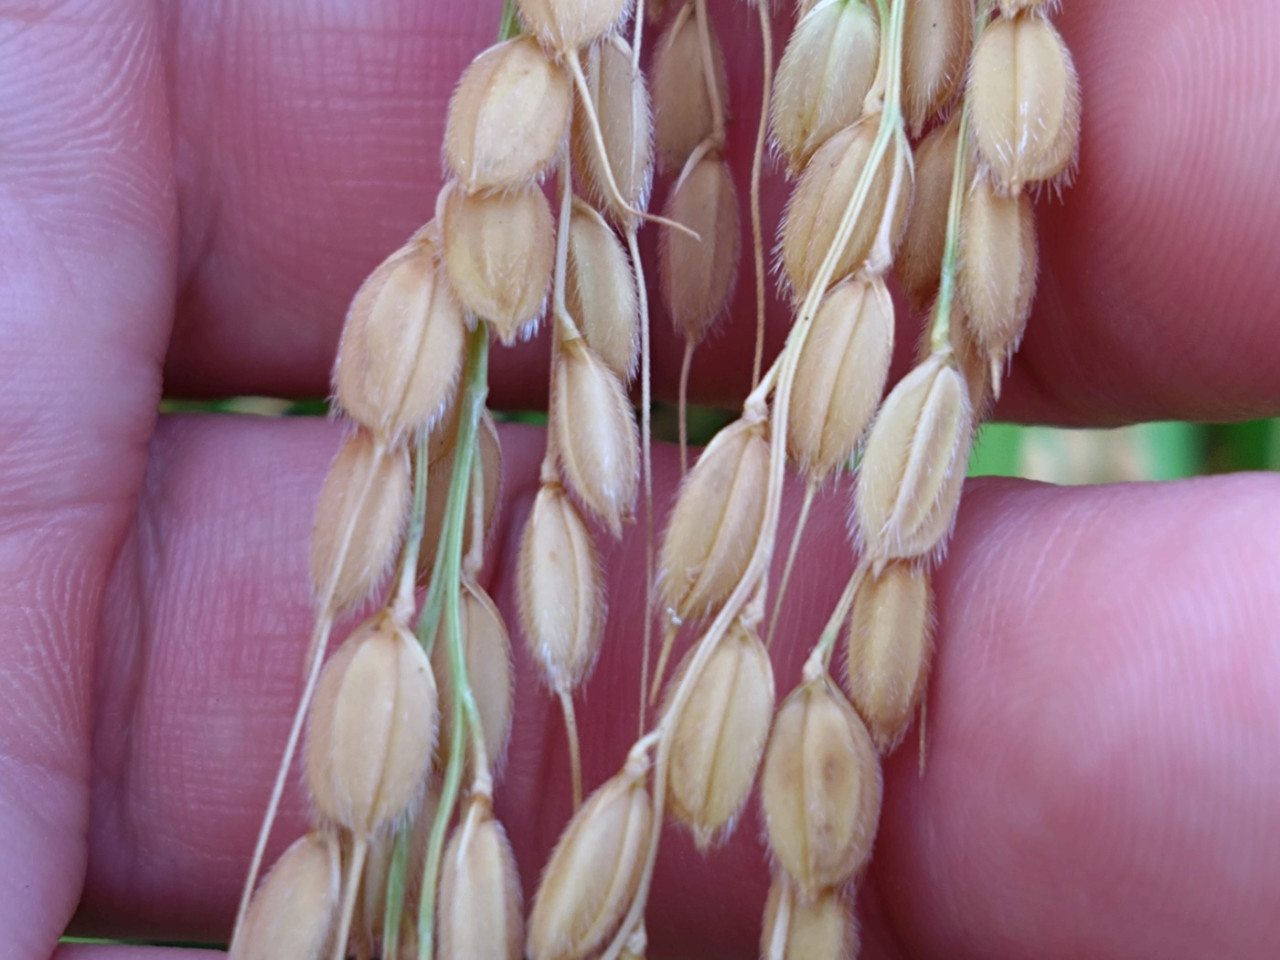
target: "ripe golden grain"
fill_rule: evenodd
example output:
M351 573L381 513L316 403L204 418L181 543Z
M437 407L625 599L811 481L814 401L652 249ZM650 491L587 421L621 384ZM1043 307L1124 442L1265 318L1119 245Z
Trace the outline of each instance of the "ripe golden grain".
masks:
M820 485L847 464L870 423L881 398L893 353L894 315L892 299L882 277L868 280L854 277L833 288L822 301L797 362L795 384L788 414L788 453L810 480Z
M229 960L318 960L330 937L339 902L340 888L340 854L336 836L329 830L313 830L290 846L276 863L254 896L245 919L230 947Z
M938 291L945 248L948 213L956 152L959 144L959 117L954 115L948 122L931 132L915 149L915 193L912 209L895 263L895 271L913 305L919 310L930 302Z
M405 449L381 447L368 431L361 429L351 434L343 443L329 471L320 494L311 546L311 567L315 594L323 596L330 581L335 584L331 604L335 611L344 610L362 601L384 579L398 547L408 509L411 483L409 462Z
M631 209L642 210L647 207L652 181L653 161L653 121L649 93L643 72L634 67L631 48L616 35L589 49L585 73L592 104L599 122L609 166L621 196ZM634 222L634 214L620 208L607 186L608 180L603 163L591 132L584 103L580 99L576 102L571 139L574 167L594 202L625 228Z
M847 679L852 700L881 753L888 753L896 746L911 721L925 689L930 658L933 617L929 573L906 561L893 561L878 573L870 572L860 584L852 607L847 660Z
M772 127L777 144L786 158L791 176L799 175L812 154L829 136L857 121L862 114L864 100L874 80L879 56L879 28L873 9L861 0L822 0L796 25L778 68L771 109Z
M627 0L517 0L517 7L525 27L546 47L563 55L574 55L579 49L604 37L623 17L629 5Z
M553 689L571 690L580 684L593 664L602 640L604 621L604 595L598 559L591 534L575 505L559 483L542 484L523 533L520 549L518 583L518 607L522 630L530 653Z
M863 547L876 565L898 558L908 559L926 557L941 549L953 523L973 431L972 411L966 382L955 367L952 354L933 354L910 372L889 393L873 425L865 447L855 495L856 518Z
M520 337L530 335L541 312L552 277L555 250L554 224L549 204L537 186L519 187L500 194L469 196L453 181L442 190L437 208L444 238L443 248L446 270L458 298L470 313L489 322L503 343L510 344Z
M437 692L430 664L415 636L381 612L348 639L325 666L311 711L306 759L307 780L316 806L325 817L351 831L359 838L367 838L400 818L419 795L429 769L437 730Z
M904 113L913 136L918 136L932 118L947 107L959 89L971 51L974 19L973 0L906 0L903 58L903 101Z
M796 886L784 872L774 874L766 903L760 950L761 960L848 960L858 956L859 940L852 908L837 889L823 889L812 900L801 897Z
M526 953L531 960L566 960L588 956L601 947L616 930L630 906L643 872L645 856L653 827L652 801L645 783L645 770L629 765L603 785L586 801L560 838L543 873L528 922Z
M797 300L809 289L835 239L841 220L870 157L876 134L876 122L862 121L836 133L813 155L788 203L782 231L782 263ZM887 211L894 166L898 159L893 148L887 152L871 178L871 186L855 226L839 256L831 280L832 285L855 271L867 260L885 216L892 216L894 247L901 236L910 202L910 189L901 191L893 211Z
M706 448L682 484L660 549L658 585L662 606L680 622L707 614L725 599L744 574L753 547L761 531L768 480L769 450L763 422L741 419L720 431Z
M987 180L980 177L971 187L965 199L960 242L960 266L958 278L958 293L976 343L986 355L993 370L998 370L1019 346L1031 308L1035 290L1037 267L1037 246L1034 215L1030 198L1022 193L1007 197L1000 197Z
M520 889L514 856L502 825L494 818L489 798L479 795L471 800L465 817L455 830L444 855L438 898L438 949L441 960L520 960L524 936Z
M571 79L562 65L554 63L532 37L521 37L495 45L478 56L464 72L448 109L444 142L444 158L449 169L469 192L523 187L541 177L552 166L569 128L572 99Z
M674 719L667 785L669 807L672 815L692 829L696 845L705 850L719 837L727 836L749 795L767 739L774 706L774 680L769 655L756 632L738 621L720 641L690 689L678 717ZM671 690L679 688L692 652L672 682Z
M690 0L681 9L659 39L652 67L652 87L655 112L654 130L658 169L663 172L680 170L699 145L717 134L711 96L706 85L696 4ZM708 26L712 72L720 105L727 102L728 85L722 50L714 31Z
M566 281L566 307L588 343L621 382L629 383L634 376L639 356L640 319L635 278L626 252L616 235L597 211L579 200L574 200L570 221Z
M692 229L699 235L697 239L675 230L666 230L661 237L659 255L659 290L674 323L688 343L698 344L728 306L736 280L741 251L739 208L731 173L726 163L716 154L707 154L682 176L669 196L663 215Z
M555 436L555 448L565 483L594 515L600 518L615 537L620 537L623 523L631 519L638 488L639 437L630 405L621 382L582 338L559 341L553 366L551 428Z
M439 264L434 243L424 239L402 248L376 268L358 291L347 314L333 375L335 397L345 413L391 444L433 423L448 403L462 365L465 333L462 310L452 295Z
M975 47L968 81L972 138L982 162L988 167L1000 192L1017 193L1023 184L1054 179L1068 171L1076 155L1080 116L1079 81L1069 52L1057 31L1046 18L1024 14L1011 19L997 18L987 26Z
M813 899L822 889L843 884L865 864L870 856L879 817L882 787L879 760L870 735L852 707L825 675L798 687L781 705L775 719L761 774L761 799L770 850L778 865L790 875L804 898Z

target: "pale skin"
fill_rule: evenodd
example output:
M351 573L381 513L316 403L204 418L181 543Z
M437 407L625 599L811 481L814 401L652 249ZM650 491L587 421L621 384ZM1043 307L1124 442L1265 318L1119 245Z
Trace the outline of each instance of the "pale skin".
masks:
M141 947L54 947L61 932L205 941L225 938L296 693L310 615L306 562L311 510L339 433L328 421L155 417L160 393L322 395L344 306L362 276L431 214L446 96L465 62L494 35L499 5L392 0L352 3L53 0L6 5L0 16L0 711L0 939L6 957L123 960L186 955ZM971 484L938 589L941 622L930 703L928 773L920 780L910 745L889 762L882 832L860 902L866 958L1248 958L1280 954L1274 892L1280 888L1280 479L1241 475L1159 486L1063 490L1011 481ZM1081 175L1063 204L1041 206L1042 288L1030 332L999 413L1008 418L1093 425L1166 417L1217 419L1280 414L1280 282L1273 229L1280 216L1280 10L1272 0L1242 0L1208 9L1198 0L1067 0L1060 22L1082 73L1086 105ZM665 844L650 913L653 956L753 957L766 881L752 807L728 850L702 862L678 833ZM568 814L568 774L557 710L521 660L516 729L497 805L517 847L527 892ZM613 607L605 654L579 711L588 786L615 771L634 733L644 541L636 527L609 553ZM787 691L849 566L842 494L822 503L776 644L781 693ZM515 540L534 491L544 437L530 428L505 432L507 482L486 577L512 623ZM703 400L739 394L752 367L752 284L743 277L732 331L699 351L693 378ZM545 388L545 344L494 356L495 406L534 406ZM739 7L721 11L731 75L745 77L758 49L752 19ZM745 183L756 106L743 84L729 143ZM657 316L657 388L671 395L681 347ZM303 828L302 796L289 793L274 850ZM655 503L670 504L676 461L660 450ZM775 349L787 319L775 308Z

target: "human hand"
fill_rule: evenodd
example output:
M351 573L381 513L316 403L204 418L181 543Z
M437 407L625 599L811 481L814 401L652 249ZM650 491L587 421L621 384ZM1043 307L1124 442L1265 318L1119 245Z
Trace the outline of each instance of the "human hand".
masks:
M339 432L321 421L154 417L162 381L170 394L322 394L342 312L362 276L432 212L444 101L463 64L493 37L497 9L402 0L317 4L67 0L0 11L0 345L0 559L0 938L6 957L47 957L71 916L82 933L191 940L224 939L296 695L310 612L305 546L317 492ZM1014 482L973 483L937 590L941 621L929 709L928 770L920 779L910 746L888 764L884 820L861 909L868 958L1267 957L1280 951L1273 891L1279 889L1280 649L1272 640L1280 608L1280 483L1255 475L1155 486L1062 490ZM1065 204L1043 206L1041 298L1000 412L1003 416L1096 425L1150 417L1219 418L1280 413L1280 288L1269 234L1280 208L1275 97L1280 17L1270 0L1242 0L1208 14L1194 0L1072 1L1060 19L1083 76L1086 104L1081 173ZM701 861L677 832L664 847L650 915L654 954L753 957L765 882L752 810L727 850ZM568 814L564 750L555 709L524 670L499 811L518 848L527 892ZM581 708L587 783L611 774L634 733L640 611L644 540L635 528L608 555L613 607L604 655ZM844 497L828 498L786 606L776 663L783 692L849 570ZM505 503L492 549L492 589L512 612L514 542L534 488L543 439L528 428L505 432ZM751 360L749 324L740 324L700 354L694 377L710 400L739 393ZM494 405L502 409L541 402L545 347L495 354ZM759 55L748 18L723 10L732 74L745 76ZM119 959L162 954L133 947L62 947L60 957ZM679 349L657 317L658 378L670 387ZM746 156L755 101L742 96L730 154ZM657 503L667 505L677 472L664 454ZM297 791L277 836L302 829ZM750 316L750 284L741 283L737 316Z

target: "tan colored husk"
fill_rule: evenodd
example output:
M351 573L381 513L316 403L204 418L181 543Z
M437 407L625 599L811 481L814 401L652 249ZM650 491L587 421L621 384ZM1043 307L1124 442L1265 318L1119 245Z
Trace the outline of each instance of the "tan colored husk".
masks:
M572 80L562 64L555 63L532 37L521 37L497 44L480 54L464 71L449 106L444 139L444 155L447 166L469 192L523 187L539 178L553 165L569 129L572 101Z
M374 835L369 841L359 882L360 886L355 904L351 927L350 940L357 956L375 956L383 934L388 878L396 834L391 830Z
M400 818L418 797L429 770L437 726L437 693L430 665L418 641L384 612L375 616L341 646L323 670L311 712L305 765L308 784L317 808L325 817L364 839Z
M645 781L645 768L631 763L600 787L579 810L558 842L543 873L528 922L526 952L530 960L564 960L589 956L616 930L630 906L642 876L653 823L652 802Z
M746 801L757 772L768 735L774 704L774 677L768 653L755 630L737 621L722 637L685 698L679 716L673 720L666 795L671 815L691 829L697 846L703 850L727 836ZM668 689L678 689L685 675L692 651Z
M628 0L515 0L524 27L547 47L561 55L573 55L581 48L602 38L621 20L629 6Z
M492 195L469 196L453 181L442 192L436 209L442 227L444 259L448 276L461 303L474 315L489 322L505 345L531 334L543 308L554 265L554 224L547 199L535 185Z
M359 429L345 439L329 471L319 498L311 545L311 565L314 589L321 596L337 570L331 607L338 612L361 602L384 578L399 545L409 507L411 476L407 452L402 448L382 448L366 430ZM349 527L353 532L340 566L337 558Z
M972 438L972 410L966 381L955 367L952 353L933 354L907 374L891 391L874 423L865 447L855 495L855 512L863 548L876 566L893 559L909 559L930 556L941 550L952 525Z
M1009 18L1023 12L1047 12L1058 5L1059 0L998 0L998 7L1002 16Z
M523 919L519 881L514 857L504 829L494 817L489 799L479 795L471 800L464 820L454 831L444 855L438 895L438 955L444 960L520 960L523 937Z
M951 102L960 86L972 47L974 13L973 0L906 0L903 57L903 110L913 137L918 136L930 120Z
M854 276L831 290L821 303L797 361L796 373L788 419L788 453L811 481L821 484L846 465L871 421L883 393L893 352L894 330L893 302L883 278L865 279Z
M875 77L879 54L879 26L873 9L861 0L823 0L801 19L791 35L778 68L771 108L772 127L777 144L787 160L791 176L798 175L812 154L830 135L860 119L863 103Z
M542 484L522 536L519 559L518 604L520 620L527 647L549 684L555 689L571 690L581 683L593 665L602 640L605 617L603 585L593 538L576 506L559 483Z
M795 885L785 873L775 873L766 902L760 949L761 960L851 960L858 955L860 945L853 909L837 889L824 889L813 899L807 900L799 895Z
M465 580L460 586L459 620L470 686L480 715L487 758L491 765L500 765L505 754L511 727L514 685L511 647L507 630L500 613L490 596L476 583ZM441 770L446 766L452 742L452 727L454 711L454 684L446 635L439 630L430 657L439 692L440 714L440 733L437 751Z
M1030 198L1023 193L1001 198L985 178L979 177L967 193L964 205L959 253L958 294L974 339L988 357L991 366L998 369L1019 346L1031 308L1035 290L1037 267L1037 246L1034 215Z
M313 830L289 846L276 863L254 895L244 920L230 946L229 960L318 960L328 945L339 905L341 858L336 835L330 830Z
M593 47L588 53L585 74L611 170L620 194L633 211L647 208L652 182L653 158L653 122L649 93L643 72L634 68L631 48L616 35ZM572 139L574 168L594 202L625 228L633 223L635 214L621 208L607 186L608 180L589 123L583 103L580 98L576 103L572 128Z
M706 87L696 4L690 0L680 10L659 39L652 67L652 89L655 112L654 129L658 168L662 172L681 170L698 145L716 134L711 100ZM728 86L723 53L714 29L708 26L713 74L721 105L727 103Z
M994 19L983 32L975 48L968 80L972 138L982 162L989 168L999 191L1016 194L1023 184L1054 179L1067 172L1075 159L1079 129L1080 106L1079 83L1070 53L1054 26L1044 17L1023 14L1012 19Z
M632 411L621 382L583 339L575 338L557 343L558 354L553 365L551 427L555 436L555 447L564 481L586 507L606 525L615 538L621 536L623 523L632 519L639 478L639 438Z
M921 309L932 300L938 290L945 247L948 212L956 153L959 142L959 117L954 115L947 123L934 130L915 148L915 194L911 212L895 262L895 271L914 307Z
M391 443L432 424L445 408L452 394L463 361L465 330L462 309L454 299L438 263L435 243L422 237L399 250L376 268L357 292L347 314L333 372L334 392L339 406L355 420Z
M836 133L813 155L789 201L782 230L782 262L795 297L800 298L807 292L833 243L842 218L868 160L879 121L871 117ZM854 228L837 261L830 281L832 285L857 270L869 256L885 215L893 216L891 236L895 248L905 223L911 195L909 177L900 193L894 211L886 212L895 164L905 160L898 156L896 146L891 146L872 178L870 189Z
M639 356L640 321L635 277L626 251L613 231L598 212L575 197L570 221L565 291L567 308L589 345L622 383L629 383L634 376Z
M761 799L770 850L778 865L790 875L804 897L812 900L823 888L841 885L866 863L871 853L879 817L882 783L878 756L868 731L846 699L825 675L801 685L783 702L775 718L761 774Z
M454 465L453 452L451 448L442 458L431 463L428 474L426 507L422 545L418 558L418 582L423 585L429 583L442 535L445 509ZM502 453L496 426L489 411L485 410L480 419L480 427L477 433L477 449L483 484L483 523L485 536L491 531L500 496L502 476ZM463 550L464 557L473 545L474 529L469 511L463 534Z
M681 485L660 550L658 586L662 607L679 622L707 614L725 599L744 574L761 529L769 469L769 449L764 422L740 419L715 435Z
M925 689L930 660L933 619L929 572L920 565L895 560L878 573L869 573L860 584L852 607L847 658L847 681L852 700L881 753L887 754L898 744L911 721Z
M665 230L660 237L659 258L659 287L663 301L676 327L691 344L699 343L729 304L736 280L741 251L739 205L730 170L717 153L708 153L682 176L670 194L663 215L692 229L698 234L699 240L677 230Z

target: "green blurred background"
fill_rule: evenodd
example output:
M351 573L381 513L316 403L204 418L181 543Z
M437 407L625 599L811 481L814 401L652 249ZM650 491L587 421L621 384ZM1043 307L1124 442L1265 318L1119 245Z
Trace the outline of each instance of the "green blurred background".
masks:
M1148 480L1167 480L1199 475L1250 470L1280 470L1280 418L1229 424L1196 424L1181 422L1159 422L1106 430L1074 430L989 423L982 428L971 459L969 475L1017 476L1061 484L1080 484ZM328 406L321 400L293 402L261 397L242 397L210 402L164 401L161 412L220 412L269 416L325 415ZM690 443L702 444L733 417L732 412L696 406L690 410ZM674 441L677 436L676 408L657 403L653 415L655 439ZM545 423L545 413L499 413L498 420Z

